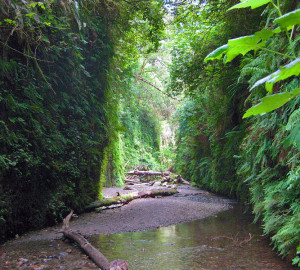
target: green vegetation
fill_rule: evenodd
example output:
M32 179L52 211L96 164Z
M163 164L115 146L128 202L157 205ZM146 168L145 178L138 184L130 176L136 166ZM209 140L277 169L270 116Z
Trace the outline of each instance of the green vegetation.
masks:
M124 160L127 170L136 168L138 166L155 170L165 170L172 161L169 157L173 154L171 141L172 135L168 130L168 125L172 118L172 114L175 110L175 106L176 102L168 97L166 90L169 75L167 66L168 60L167 48L161 47L157 52L153 52L149 54L142 54L139 60L133 67L133 76L129 76L126 81L127 85L127 91L122 96L120 110L121 122L123 130L122 139L124 147Z
M167 8L161 0L104 0L70 1L58 0L30 1L8 0L0 4L0 149L0 240L34 229L59 222L70 209L80 212L93 201L102 197L102 186L123 186L124 171L140 166L155 170L166 170L171 164L186 179L201 187L232 197L249 204L280 254L294 256L293 262L299 265L300 221L300 153L300 92L299 84L300 62L299 28L300 6L295 0L247 0L239 2L234 0L200 1L172 1ZM176 128L176 155L174 149L174 132Z
M281 255L296 255L296 249L300 242L299 159L299 99L299 38L296 33L299 29L299 10L295 1L248 0L231 7L237 2L231 1L208 1L204 6L186 4L177 9L174 28L176 34L173 55L174 60L171 70L172 81L170 91L177 93L184 92L187 99L177 114L179 125L177 140L177 149L176 168L184 177L205 188L240 199L253 205L256 218L261 220L266 234L271 234L274 245ZM210 60L223 59L224 63ZM294 262L299 263L296 256Z
M160 1L134 2L93 0L83 1L26 1L11 0L0 3L0 46L1 50L0 65L1 72L0 79L0 149L0 239L57 222L71 209L79 212L88 204L96 199L104 182L121 184L123 168L120 135L121 127L118 113L120 92L112 84L117 84L132 70L123 59L123 55L130 52L132 59L137 59L138 52L133 51L137 44L147 52L151 52L157 48L163 27ZM100 185L100 175L103 180ZM120 72L127 73L121 76Z

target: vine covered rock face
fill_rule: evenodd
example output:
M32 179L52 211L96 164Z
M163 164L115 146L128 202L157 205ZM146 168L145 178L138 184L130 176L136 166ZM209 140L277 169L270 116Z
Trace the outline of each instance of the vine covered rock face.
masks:
M2 6L0 16L3 30L1 34L1 48L3 55L0 60L2 89L0 96L1 120L0 143L1 147L0 176L0 195L1 209L0 216L1 238L56 222L71 208L79 210L97 196L99 181L99 169L103 155L103 149L107 143L107 136L104 125L107 120L104 108L106 85L105 69L112 54L111 42L109 38L107 23L100 13L89 17L84 30L80 29L89 14L83 13L72 4L52 1L42 3L10 1ZM91 80L92 75L95 79Z
M58 222L71 209L79 212L99 195L100 185L100 176L105 167L116 161L107 158L109 150L116 145L119 130L115 106L119 93L115 93L109 86L113 60L119 39L132 29L129 22L136 16L144 18L140 25L146 24L159 32L162 25L159 7L161 3L153 1L147 5L143 2L134 4L124 2L120 3L93 0L83 1L45 1L41 2L10 0L2 3L0 7L0 48L1 52L0 63L0 183L0 240L30 230ZM155 37L148 31L144 31L144 39L155 48L159 35ZM150 15L147 9L152 5L157 8ZM122 62L113 61L120 70Z

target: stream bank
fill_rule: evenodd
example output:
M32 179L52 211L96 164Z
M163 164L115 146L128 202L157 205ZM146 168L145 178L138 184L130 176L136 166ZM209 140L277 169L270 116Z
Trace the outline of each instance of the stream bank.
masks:
M105 235L118 234L124 232L130 232L150 230L204 218L213 215L230 208L230 201L194 187L183 185L178 187L178 194L169 197L137 199L120 208L111 209L100 212L84 213L70 223L70 228L88 238L94 235ZM61 240L60 225L28 233L15 240L9 241L0 246L0 269L98 269L79 249ZM115 196L118 191L121 195L135 191L148 190L152 188L143 183L130 188L132 190L125 190L118 188L108 188L104 189L104 197L109 198Z
M218 237L221 233L223 227L232 230L236 233L237 228L225 221L230 210L230 216L235 216L236 204L232 201L193 187L183 185L178 187L179 193L170 197L137 199L122 207L103 211L99 213L95 212L82 214L70 223L70 228L86 237L102 252L110 259L124 259L130 262L130 269L161 269L162 265L151 264L160 257L166 258L171 254L191 254L191 260L183 261L181 257L175 256L181 258L182 264L178 264L177 260L172 261L164 260L166 269L171 269L168 264L176 269L201 269L188 266L191 261L196 263L194 267L199 267L199 261L195 261L196 257L205 250L218 252L218 246L211 248L209 244L203 243L190 246L181 246L177 248L176 243L185 243L187 238L194 239L198 235L202 235L201 228L208 230L215 228L221 228L216 232L212 229L213 235L205 233L206 241L211 241L211 236ZM65 270L82 269L99 269L76 245L62 239L62 235L59 231L61 226L57 226L29 233L19 238L8 242L0 246L0 269L58 269ZM115 196L118 192L122 195L136 190L138 191L152 188L142 184L132 187L133 190L124 190L117 188L109 188L104 190L104 196L107 198ZM279 266L283 269L290 269L288 265L275 255L265 243L268 253L272 253L270 265ZM155 246L156 233L164 235L163 251L160 247L163 245L159 242ZM174 231L184 231L187 235L174 235ZM215 262L212 268L200 268L203 269L223 269L216 267L219 263ZM222 215L218 222L209 223L210 219L218 219L219 215ZM229 223L234 224L239 222L239 214L236 214L237 221ZM136 242L140 243L143 247L135 246ZM184 230L177 226L188 226ZM207 258L214 257L211 252ZM238 254L244 247L238 248ZM142 260L145 256L150 259ZM196 225L203 221L203 225ZM265 269L279 269L270 267ZM238 235L244 239L246 236ZM155 251L159 252L157 257ZM249 268L237 268L241 269L251 269ZM222 232L228 235L229 232Z

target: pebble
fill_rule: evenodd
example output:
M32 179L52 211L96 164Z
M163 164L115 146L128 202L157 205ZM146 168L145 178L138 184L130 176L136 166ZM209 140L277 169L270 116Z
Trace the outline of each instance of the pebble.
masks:
M67 256L68 254L69 253L62 252L58 254L61 256Z

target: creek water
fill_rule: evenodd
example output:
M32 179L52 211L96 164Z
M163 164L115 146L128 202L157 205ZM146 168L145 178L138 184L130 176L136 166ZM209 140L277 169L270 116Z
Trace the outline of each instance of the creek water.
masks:
M234 205L232 209L223 212L215 216L196 221L189 222L174 226L160 228L156 230L108 235L99 235L91 237L89 241L102 251L109 261L117 259L126 259L129 264L130 269L141 270L158 270L166 269L183 270L236 269L295 269L288 263L280 259L272 249L268 240L262 236L262 230L256 225L252 223L253 218L250 214L245 214L242 207L238 205Z
M213 216L195 221L183 223L179 225L164 227L154 230L107 235L92 235L87 239L106 256L109 261L117 259L124 259L129 262L129 270L206 270L259 269L263 270L274 269L278 270L295 269L288 262L283 260L273 251L268 238L262 236L263 232L258 225L252 223L253 216L244 212L243 207L227 199L218 197L204 192L193 194L187 193L196 191L189 188L184 196L180 193L173 196L180 199L211 203L231 204L232 208ZM0 245L0 269L18 270L29 269L39 270L46 269L72 270L79 269L83 270L98 269L78 247L78 246L67 241L62 241L58 234L58 239L54 240L52 231L56 228L51 228L38 232L34 232L26 237ZM139 220L132 220L133 223Z

